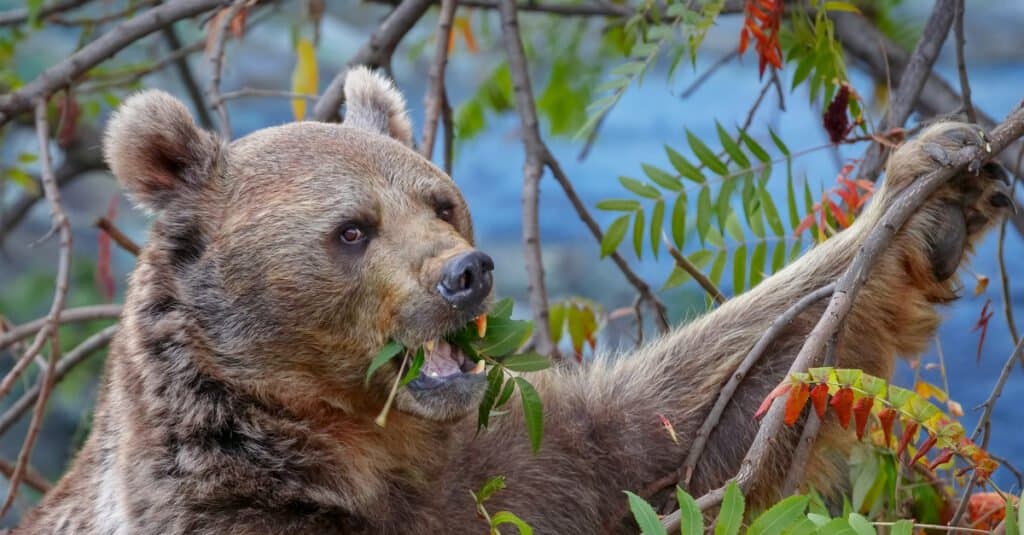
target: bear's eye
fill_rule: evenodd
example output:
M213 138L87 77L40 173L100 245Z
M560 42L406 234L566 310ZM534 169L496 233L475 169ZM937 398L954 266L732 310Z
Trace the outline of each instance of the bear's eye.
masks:
M449 203L441 203L436 209L436 216L443 221L451 223L454 217L454 207Z
M342 228L340 234L340 240L345 244L354 245L366 240L366 234L361 228L353 224L349 224Z

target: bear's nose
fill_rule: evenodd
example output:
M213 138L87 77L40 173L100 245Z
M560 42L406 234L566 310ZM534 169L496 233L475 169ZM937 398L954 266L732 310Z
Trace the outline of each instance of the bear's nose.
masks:
M490 293L492 286L492 272L494 268L493 260L486 254L480 251L475 250L460 254L450 259L443 265L441 279L438 285L438 289L442 297L454 308L470 308L480 304Z

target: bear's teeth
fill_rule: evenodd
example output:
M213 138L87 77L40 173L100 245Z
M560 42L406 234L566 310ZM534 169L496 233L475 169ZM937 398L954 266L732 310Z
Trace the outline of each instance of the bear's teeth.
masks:
M434 378L439 377L439 376L438 372L434 371L431 371L427 373L429 376Z
M476 362L476 363L474 367L471 371L471 373L478 374L483 372L485 367L485 362L482 358Z
M435 341L432 340L425 343L424 342L424 347L426 351L431 352L435 351L434 350L435 345Z

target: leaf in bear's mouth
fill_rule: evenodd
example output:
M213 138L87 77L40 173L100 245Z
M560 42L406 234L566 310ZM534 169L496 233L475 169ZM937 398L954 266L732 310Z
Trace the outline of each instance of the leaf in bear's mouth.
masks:
M411 349L392 339L372 359L366 377L367 386L372 375L386 363L401 355L400 371L405 370L395 380L383 409L375 421L383 427L386 423L387 414L399 387L404 386L418 377L421 372L442 376L458 373L483 373L487 367L487 388L479 409L478 427L486 427L491 411L505 404L517 388L523 400L527 427L534 450L538 449L543 427L540 400L536 393L525 379L511 376L508 372L526 372L539 371L550 367L550 358L533 352L515 353L531 336L533 325L530 321L512 319L513 301L507 298L495 303L489 313L476 317L460 329L437 340L431 341L418 348L410 360ZM445 354L433 358L447 358L453 362L425 362L436 352ZM459 367L455 372L450 369L453 365ZM469 369L470 362L476 365Z

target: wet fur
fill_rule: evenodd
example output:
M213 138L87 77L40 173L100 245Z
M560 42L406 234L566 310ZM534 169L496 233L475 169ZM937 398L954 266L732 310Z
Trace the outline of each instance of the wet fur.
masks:
M545 405L546 435L539 455L531 454L518 410L492 417L492 427L474 438L476 415L427 414L406 398L383 430L372 423L397 369L384 369L367 389L361 384L371 357L387 337L399 332L408 342L422 341L465 320L439 310L429 291L438 260L472 246L472 231L462 198L455 196L459 215L452 225L434 223L420 193L455 195L450 180L407 148L409 127L398 94L380 79L355 73L346 126L301 123L255 133L227 147L195 128L183 107L168 96L149 94L131 100L110 126L107 155L115 172L144 207L160 213L132 277L120 330L112 346L90 438L61 482L24 521L17 534L483 533L470 493L494 475L505 475L508 487L487 503L489 511L512 510L541 533L597 533L624 504L623 490L638 490L676 469L722 385L768 324L800 297L833 280L849 265L861 242L900 189L939 165L913 140L891 158L885 184L856 223L745 294L629 355L602 357L590 365L531 375ZM997 215L987 203L988 177L964 176L944 189L902 229L871 275L839 337L839 364L890 377L896 356L922 353L940 321L935 306L956 298L957 277L944 278ZM781 379L825 305L821 303L798 318L743 382L707 447L688 491L697 496L733 475L757 428L753 409ZM305 240L329 234L335 213L362 209L374 204L384 221L372 255L354 258ZM828 418L805 484L827 491L842 479L849 435ZM757 507L777 499L795 437L790 434L776 443L768 469L748 499ZM960 143L948 133L963 125L939 125L921 136L954 152ZM965 219L960 244L940 236L959 216ZM657 415L667 416L680 436L679 446L670 440ZM336 183L317 179L324 174L353 177ZM192 139L191 154L174 141Z

